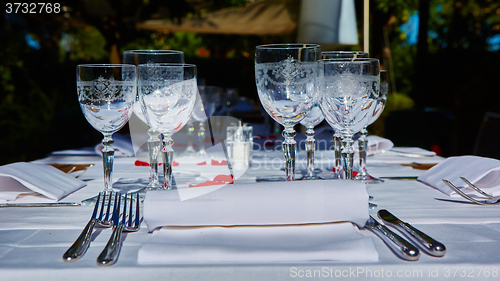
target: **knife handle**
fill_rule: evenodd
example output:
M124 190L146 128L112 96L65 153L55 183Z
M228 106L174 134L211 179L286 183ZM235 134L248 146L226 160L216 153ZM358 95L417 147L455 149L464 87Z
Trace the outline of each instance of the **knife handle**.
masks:
M446 250L445 246L441 243L428 236L414 227L407 223L403 222L394 225L397 229L411 240L422 247L422 249L430 255L438 257L441 257L445 255Z
M86 226L79 236L73 244L63 255L63 261L74 261L78 259L84 255L89 246L92 233L93 230L97 221L96 219L91 219Z
M370 229L375 234L380 237L389 248L397 255L401 258L405 260L412 261L418 261L420 254L418 249L410 243L393 232L383 225L378 225L368 229Z

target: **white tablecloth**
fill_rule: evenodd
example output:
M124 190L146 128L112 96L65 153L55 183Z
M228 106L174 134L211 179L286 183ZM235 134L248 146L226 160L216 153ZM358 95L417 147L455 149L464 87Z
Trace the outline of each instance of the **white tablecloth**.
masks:
M368 185L368 192L375 198L371 201L379 206L370 212L375 216L378 209L387 209L403 220L408 222L446 245L448 253L442 258L435 258L422 253L419 262L408 262L397 258L381 241L368 231L360 230L363 235L373 237L379 254L379 263L346 263L328 262L242 265L238 264L211 264L156 266L142 266L137 263L138 250L151 236L144 225L138 233L125 234L119 261L111 267L98 267L95 260L107 241L111 232L109 229L99 230L93 235L94 239L87 253L81 260L71 263L63 262L62 255L78 236L90 217L93 208L87 206L39 208L0 208L0 275L3 280L102 280L290 280L310 276L327 279L346 279L387 280L388 276L406 280L458 280L463 271L474 276L473 280L497 280L500 267L500 257L498 250L500 243L500 208L496 206L482 206L437 200L450 198L438 191L416 181L388 180L381 184ZM79 202L83 199L96 195L103 187L101 159L93 157L52 157L38 162L97 163L81 177L89 185L64 199L68 202ZM140 178L147 179L149 174L148 167L137 167L133 164L136 159L116 157L114 177L116 181ZM421 171L404 169L397 171L401 166L380 166L380 157L368 158L368 171L372 167L379 177L385 169L389 173L403 175L418 175ZM257 175L281 175L280 166L271 171L267 165L259 165L245 172L236 180L242 183L254 181ZM177 171L196 171L206 178L226 172L227 167L221 166L190 167L180 165L173 169ZM420 160L399 157L399 161L414 163ZM438 158L425 158L423 162L442 161ZM397 163L396 155L390 155L391 161Z

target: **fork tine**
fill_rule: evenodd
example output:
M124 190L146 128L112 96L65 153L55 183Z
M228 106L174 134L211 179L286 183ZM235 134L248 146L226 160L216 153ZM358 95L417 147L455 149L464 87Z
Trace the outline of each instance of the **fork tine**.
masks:
M122 224L125 224L126 220L126 216L127 212L126 213L127 201L127 196L125 193L123 207L122 220Z
M462 180L472 188L481 194L491 199L495 198L477 187L464 177L460 177Z
M129 227L132 226L132 215L133 209L132 211L133 207L133 197L131 196L133 196L131 193L130 198L129 214L129 218L128 225Z
M464 198L469 200L477 204L483 205L487 205L487 203L480 201L477 200L469 196L463 192L455 186L449 181L445 179L443 179L441 180L456 192Z
M140 204L139 199L140 201L139 193L137 193L136 200L136 207L135 222L134 226L137 227L141 226L140 225Z

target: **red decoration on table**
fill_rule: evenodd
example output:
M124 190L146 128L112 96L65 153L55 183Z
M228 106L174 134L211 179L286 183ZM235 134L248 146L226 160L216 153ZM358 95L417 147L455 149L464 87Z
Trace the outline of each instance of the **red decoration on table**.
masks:
M144 161L136 160L134 164L136 166L150 166L149 163L148 163Z
M208 163L206 161L200 162L195 165L201 165L199 166L204 165L205 165Z
M264 143L264 147L268 147L276 145L275 144L275 142L271 140L266 140Z
M352 173L352 177L354 177L359 173L357 171L353 171ZM333 172L334 174L336 172L336 168L334 166L332 170Z
M150 164L149 163L144 161L136 160L134 164L136 166L150 166ZM179 166L179 162L178 162L174 160L172 166ZM160 167L162 164L163 163L159 163Z
M233 175L218 175L211 181L206 181L206 182L195 185L191 184L189 186L190 188L193 187L209 186L214 185L230 184L234 184L233 177Z
M225 160L221 160L220 162L216 160L212 159L211 161L211 165L214 166L227 166L228 164L229 163Z

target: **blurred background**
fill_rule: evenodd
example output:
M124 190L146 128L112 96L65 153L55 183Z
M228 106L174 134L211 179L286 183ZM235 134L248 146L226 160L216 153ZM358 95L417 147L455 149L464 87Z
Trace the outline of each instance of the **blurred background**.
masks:
M261 110L254 79L254 50L260 44L301 42L322 44L322 50L355 50L368 51L371 57L380 58L382 67L390 73L390 92L386 108L381 118L369 128L370 133L389 138L398 146L417 146L434 151L443 156L471 154L500 158L500 147L497 143L500 127L495 125L500 113L500 2L490 0L201 0L61 0L53 3L51 10L23 12L21 6L17 11L9 10L8 2L2 10L0 35L0 164L38 159L55 150L93 146L101 140L101 135L86 122L77 102L75 71L77 63L120 63L122 51L134 49L175 49L185 52L185 62L198 65L198 76L201 84L217 86L237 94L237 102L227 114L251 123L263 123L268 115Z

